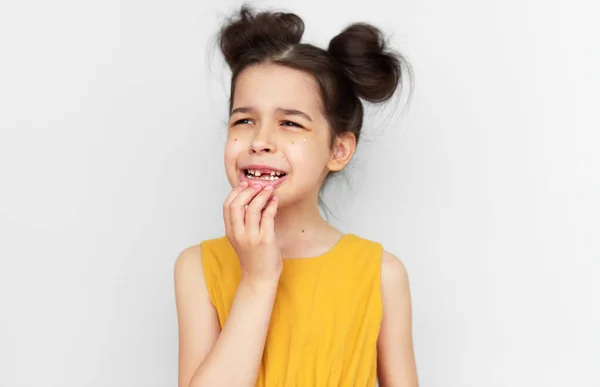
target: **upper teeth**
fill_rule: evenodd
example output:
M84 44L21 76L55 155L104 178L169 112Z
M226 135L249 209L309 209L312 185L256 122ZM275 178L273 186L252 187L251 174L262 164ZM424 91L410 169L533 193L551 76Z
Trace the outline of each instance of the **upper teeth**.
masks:
M248 172L250 174L258 177L259 176L263 175L263 174L260 170L253 170L249 169ZM271 171L270 174L271 176L279 176L283 173L281 172ZM269 174L268 172L266 173L264 173L265 174Z
M267 179L272 180L277 179L283 174L285 173L277 171L272 171L264 173L263 174L260 170L256 170L248 169L246 173L250 176L248 177L253 177Z

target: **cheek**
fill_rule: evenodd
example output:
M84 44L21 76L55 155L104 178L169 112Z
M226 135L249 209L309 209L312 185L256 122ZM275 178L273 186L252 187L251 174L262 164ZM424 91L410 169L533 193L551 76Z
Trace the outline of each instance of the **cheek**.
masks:
M225 145L224 155L225 159L226 166L229 168L235 168L236 161L239 156L246 148L243 141L239 137L233 136L229 136Z
M296 172L304 174L314 174L318 176L326 165L329 159L329 151L327 147L320 144L314 139L303 136L289 141L285 147L285 152L290 162L295 168Z

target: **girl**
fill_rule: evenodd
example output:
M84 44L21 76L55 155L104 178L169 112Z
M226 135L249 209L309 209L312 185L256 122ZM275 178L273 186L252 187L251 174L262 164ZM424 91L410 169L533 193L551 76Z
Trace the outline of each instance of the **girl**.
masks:
M300 43L305 25L294 13L256 13L244 6L237 16L226 22L220 33L220 48L232 72L228 136L224 154L225 172L233 189L224 202L223 211L226 235L183 250L174 268L179 334L179 386L237 387L242 386L375 386L416 387L417 380L412 341L411 302L406 270L401 261L383 249L379 243L341 232L323 220L318 207L319 192L326 179L349 163L361 133L363 110L361 99L376 103L390 98L401 81L403 58L386 50L380 31L367 24L353 24L331 40L327 50Z

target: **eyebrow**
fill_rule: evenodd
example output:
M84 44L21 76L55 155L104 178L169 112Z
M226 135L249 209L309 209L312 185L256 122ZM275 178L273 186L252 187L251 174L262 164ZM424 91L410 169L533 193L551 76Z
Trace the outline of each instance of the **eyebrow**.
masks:
M304 118L311 122L313 121L310 116L306 113L300 110L294 109L288 109L279 107L274 111L285 114L283 115L299 116ZM248 106L244 107L241 107L231 110L230 115L231 116L236 113L251 113L255 111L254 107Z

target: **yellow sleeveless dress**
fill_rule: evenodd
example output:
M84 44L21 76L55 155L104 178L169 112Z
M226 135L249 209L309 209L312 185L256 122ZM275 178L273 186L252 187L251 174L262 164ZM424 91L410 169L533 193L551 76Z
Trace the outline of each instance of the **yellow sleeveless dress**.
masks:
M382 249L381 244L361 238L353 234L345 234L330 251L320 256L309 258L284 258L282 271L268 331L256 387L314 387L345 386L375 387L377 378L377 342L382 316L382 309L380 280ZM201 245L202 259L208 292L218 315L221 327L225 325L240 279L241 273L237 255L226 237L204 241Z

